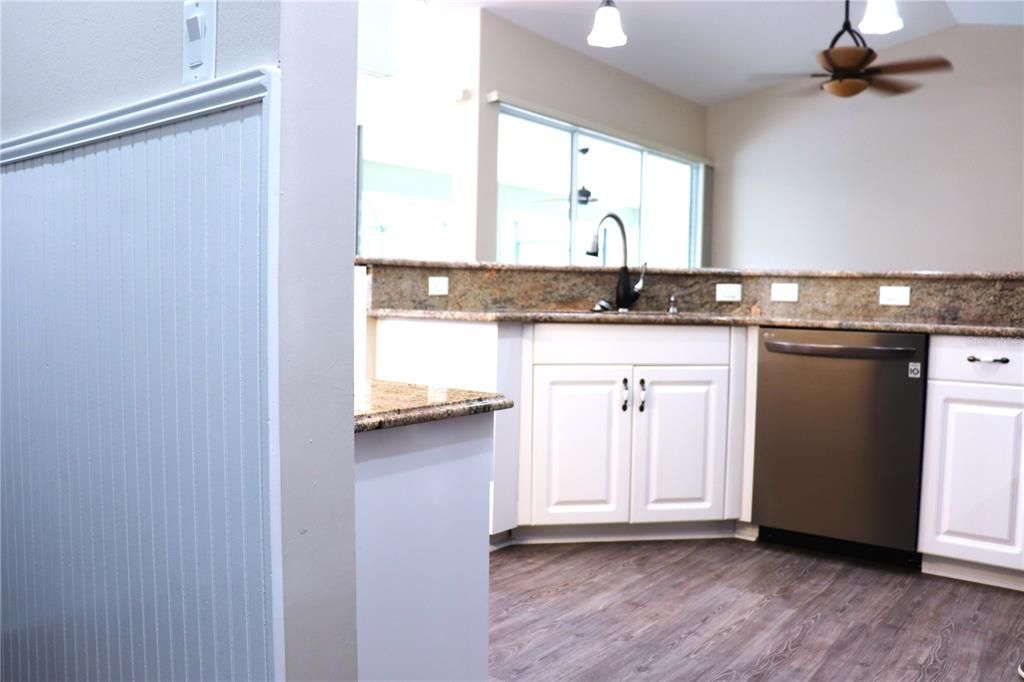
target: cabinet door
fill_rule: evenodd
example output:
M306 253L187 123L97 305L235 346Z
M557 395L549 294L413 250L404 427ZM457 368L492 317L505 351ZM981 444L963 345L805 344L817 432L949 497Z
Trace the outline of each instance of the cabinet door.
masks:
M637 367L634 371L636 394L634 410L631 522L642 522L708 520L724 518L725 475L728 407L728 367Z
M629 494L632 370L629 366L536 366L534 372L533 525L615 522L626 522L629 516Z
M922 553L1017 569L1024 569L1024 387L1002 386L939 381L929 381L927 400L919 548Z

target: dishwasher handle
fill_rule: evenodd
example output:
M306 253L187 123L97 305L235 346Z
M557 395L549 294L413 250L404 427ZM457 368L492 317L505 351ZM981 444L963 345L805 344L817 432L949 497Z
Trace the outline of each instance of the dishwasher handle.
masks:
M911 347L885 346L865 346L830 344L798 343L782 341L765 341L765 348L770 352L799 355L860 359L899 359L914 355L918 349Z

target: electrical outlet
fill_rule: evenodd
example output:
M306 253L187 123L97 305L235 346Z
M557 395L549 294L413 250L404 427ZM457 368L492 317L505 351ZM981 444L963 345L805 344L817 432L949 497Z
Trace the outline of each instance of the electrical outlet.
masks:
M879 304L893 306L909 306L910 302L911 288L908 286L879 286Z
M798 283L771 283L771 300L778 302L797 302L799 299L799 287Z
M447 296L449 292L449 281L447 276L430 276L428 279L428 296Z
M742 295L742 284L716 284L716 301L721 302L737 302L741 301Z

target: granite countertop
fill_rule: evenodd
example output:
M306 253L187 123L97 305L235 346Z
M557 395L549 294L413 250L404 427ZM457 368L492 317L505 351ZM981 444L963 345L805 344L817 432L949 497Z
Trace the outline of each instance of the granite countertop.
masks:
M1024 271L993 272L989 271L968 271L956 272L917 270L864 271L842 270L816 270L785 268L725 268L715 267L693 268L669 268L649 267L648 274L705 275L736 277L812 277L842 279L896 279L919 280L958 280L962 279L983 280L1024 281ZM488 262L436 261L409 259L357 257L353 260L356 266L385 266L439 270L453 269L472 270L568 273L618 272L618 266L568 265L529 265ZM634 265L631 269L638 272L638 267Z
M604 313L565 311L489 311L485 312L434 310L372 309L367 312L368 316L378 318L430 319L465 321L501 321L547 323L574 323L754 326L874 331L998 337L1003 338L1024 338L1024 328L1017 327L952 324L939 324L887 321L809 319L743 315L727 315L689 312L671 313L650 312Z
M364 391L357 391L356 397L354 429L356 433L440 420L507 409L513 407L513 401L499 394L385 381L373 380L367 383Z

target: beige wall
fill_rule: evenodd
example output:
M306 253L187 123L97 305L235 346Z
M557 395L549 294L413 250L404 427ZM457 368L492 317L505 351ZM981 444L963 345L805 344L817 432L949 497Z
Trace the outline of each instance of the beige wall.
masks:
M878 62L940 53L954 62L955 72L920 77L924 87L910 95L888 98L867 93L846 101L811 90L806 97L795 93L807 83L793 82L710 107L708 121L708 153L716 169L711 265L743 267L963 270L1024 270L1024 31L1020 27L958 26L889 50Z
M480 110L477 164L478 187L476 212L477 224L476 258L480 260L494 260L496 251L497 173L497 143L498 107L485 101L487 94L493 91L521 106L580 125L637 142L672 154L700 158L705 156L706 108L668 92L561 45L532 33L484 10L481 14L479 104Z
M182 87L181 77L182 3L163 0L144 2L32 2L4 0L2 6L2 58L0 112L0 138L5 140L79 119ZM280 5L276 2L218 2L216 74L228 74L258 65L278 63ZM24 26L36 27L28 34L19 29Z

